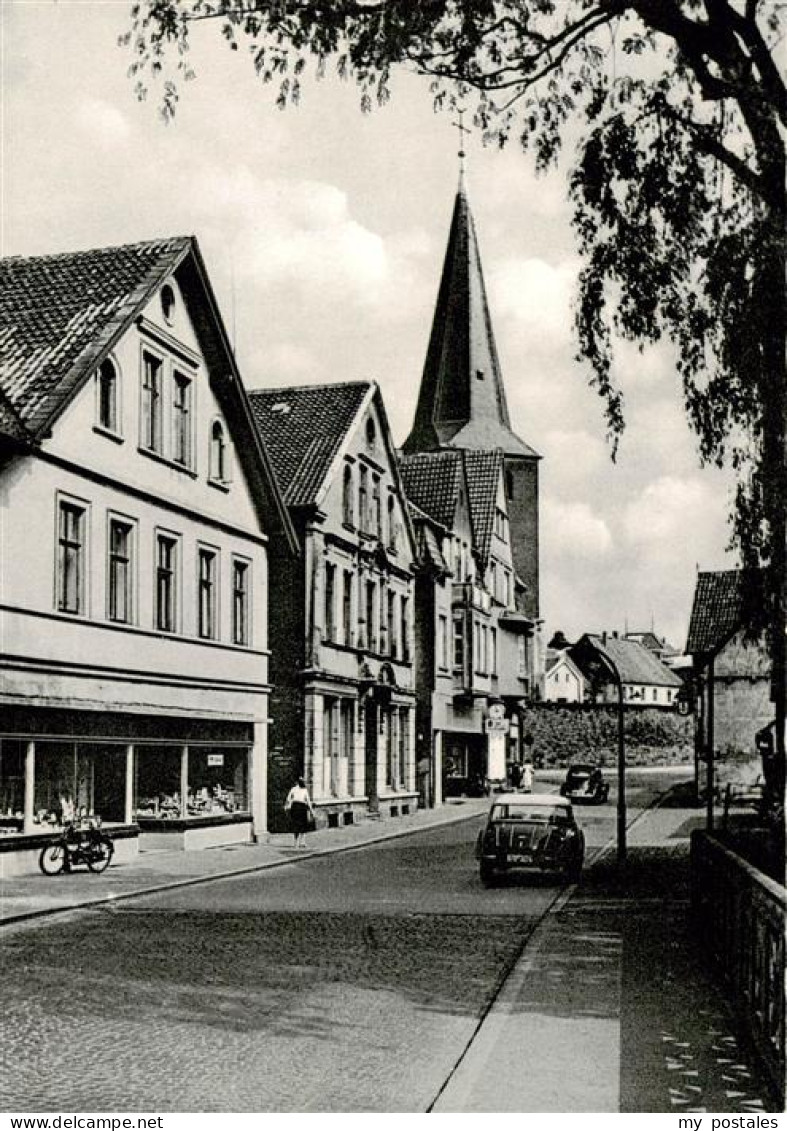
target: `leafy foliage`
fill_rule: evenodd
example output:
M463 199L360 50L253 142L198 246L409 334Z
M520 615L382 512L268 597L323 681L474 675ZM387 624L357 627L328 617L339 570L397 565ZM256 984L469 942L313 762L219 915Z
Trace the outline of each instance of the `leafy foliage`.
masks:
M730 462L738 474L733 527L745 567L772 566L771 614L778 711L783 712L784 663L785 417L784 129L787 124L787 91L773 56L783 32L786 5L778 0L148 0L134 4L127 43L140 96L173 58L181 78L190 79L189 42L198 24L215 21L233 51L245 46L263 83L273 84L280 107L300 101L305 70L324 75L329 65L359 86L362 110L388 100L393 69L406 67L429 77L437 108L473 102L475 122L499 146L517 140L542 169L556 161L566 138L582 131L570 183L576 233L584 259L576 307L579 358L590 365L590 380L602 395L613 453L624 426L624 396L613 380L612 358L616 337L646 344L669 338L675 345L688 413L703 461ZM163 88L163 113L174 113L179 92L170 78Z

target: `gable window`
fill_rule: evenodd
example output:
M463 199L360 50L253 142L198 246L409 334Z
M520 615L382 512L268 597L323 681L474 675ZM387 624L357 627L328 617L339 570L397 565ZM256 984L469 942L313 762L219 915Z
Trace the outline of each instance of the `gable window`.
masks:
M348 526L353 526L354 522L353 487L353 476L352 469L348 463L344 468L343 479L343 523Z
M109 558L108 565L108 616L110 620L120 623L130 623L132 619L133 571L132 553L133 545L133 527L130 523L117 519L110 519L108 543Z
M325 568L325 615L324 619L325 639L331 641L335 639L336 624L335 623L335 594L336 566L330 563L326 563Z
M368 530L368 470L363 464L360 468L359 489L359 521L361 530L365 532Z
M393 552L397 552L398 542L398 530L395 506L395 500L393 495L389 493L387 507L387 541L388 549Z
M392 658L397 659L399 651L396 612L396 595L390 591L387 596L388 605L387 612L387 620L389 627L390 638L389 647L389 651Z
M162 288L160 294L161 307L163 317L167 325L172 325L174 320L175 304L175 296L173 288L170 284L165 284Z
M353 575L351 571L345 571L344 576L343 599L343 641L345 645L352 646L352 599Z
M205 639L215 639L217 635L217 587L218 553L212 549L200 548L198 552L198 635Z
M211 480L218 483L226 483L228 479L228 458L226 438L224 428L221 422L217 420L211 425L210 445L210 458L209 463Z
M119 379L117 367L111 359L107 358L101 365L98 375L98 424L102 428L115 433L119 431L119 412L118 408L119 390Z
M373 474L372 483L373 507L372 519L374 532L380 540L382 538L382 516L380 486L380 477Z
M250 640L249 617L249 584L250 570L248 562L233 558L232 569L232 622L233 644L245 646L249 644Z
M161 401L162 383L162 361L145 350L143 357L142 412L142 444L144 448L159 453L162 449L162 405Z
M367 447L371 450L374 449L376 441L376 429L374 421L371 417L367 420L365 431Z
M159 631L175 632L177 605L177 568L178 542L177 538L159 533L156 540L156 626Z
M188 377L176 371L174 375L174 392L172 409L173 413L173 448L172 457L174 461L186 466L191 465L192 393L192 382Z
M400 603L400 637L401 643L402 659L405 663L409 662L410 658L409 623L409 602L407 598L402 595Z
M80 614L86 612L85 601L86 548L85 542L86 522L86 508L62 500L59 505L58 526L58 566L57 607L59 611Z

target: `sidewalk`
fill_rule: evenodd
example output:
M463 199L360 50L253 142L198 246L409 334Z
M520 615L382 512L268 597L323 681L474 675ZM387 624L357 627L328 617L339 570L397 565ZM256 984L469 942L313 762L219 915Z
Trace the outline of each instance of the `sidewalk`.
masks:
M0 926L16 922L169 889L271 868L283 867L306 856L325 856L473 817L488 808L488 798L453 800L436 810L421 810L402 818L367 822L337 829L322 829L307 836L308 851L295 851L290 834L269 834L265 842L252 845L238 845L188 852L163 851L142 853L132 862L111 866L103 875L93 875L80 868L69 874L52 877L36 874L0 879Z
M432 1109L436 1112L535 1112L760 1113L775 1110L722 996L713 984L692 937L689 919L689 835L698 822L697 809L656 808L644 811L629 829L627 867L620 871L612 844L592 860L579 885L566 891L536 931L467 1052Z

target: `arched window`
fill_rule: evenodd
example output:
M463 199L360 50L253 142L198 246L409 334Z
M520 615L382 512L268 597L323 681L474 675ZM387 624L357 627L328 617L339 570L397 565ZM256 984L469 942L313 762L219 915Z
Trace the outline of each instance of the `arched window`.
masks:
M352 469L350 465L346 464L344 468L343 487L343 523L349 526L354 525L354 503L353 492L354 486Z
M98 422L101 427L114 432L118 432L118 403L119 381L117 367L111 359L107 358L101 365L98 376Z
M224 484L228 479L228 458L226 438L224 428L221 422L217 420L212 423L210 442L210 479Z

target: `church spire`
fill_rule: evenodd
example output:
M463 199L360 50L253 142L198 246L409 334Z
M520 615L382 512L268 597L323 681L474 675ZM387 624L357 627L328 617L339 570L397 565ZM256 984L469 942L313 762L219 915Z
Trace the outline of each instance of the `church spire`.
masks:
M475 227L466 192L463 171L460 167L460 176L432 328L413 427L403 446L404 453L435 450L444 447L473 448L485 450L500 449L506 454L535 457L536 453L512 432L504 388L488 305Z

